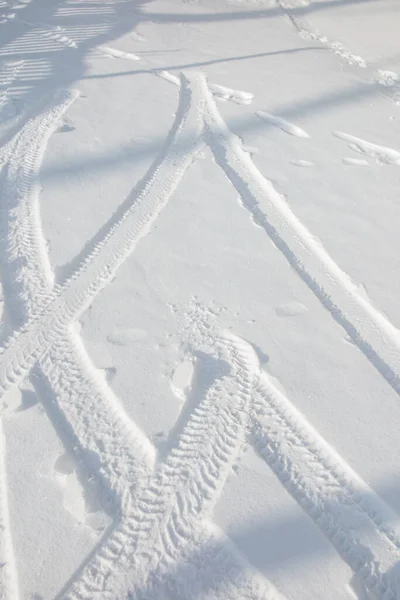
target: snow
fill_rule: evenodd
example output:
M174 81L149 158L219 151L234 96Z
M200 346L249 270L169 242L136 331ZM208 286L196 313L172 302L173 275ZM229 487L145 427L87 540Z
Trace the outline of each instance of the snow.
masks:
M399 480L400 370L399 253L400 75L400 5L394 0L15 0L0 0L0 470L0 599L11 600L159 598L169 600L219 599L372 600L399 598L400 521Z

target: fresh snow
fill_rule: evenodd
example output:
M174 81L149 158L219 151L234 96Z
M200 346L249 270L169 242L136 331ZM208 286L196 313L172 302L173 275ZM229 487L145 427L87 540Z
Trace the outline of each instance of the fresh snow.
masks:
M400 598L400 310L400 203L400 4L389 0L0 0L0 600L396 600Z

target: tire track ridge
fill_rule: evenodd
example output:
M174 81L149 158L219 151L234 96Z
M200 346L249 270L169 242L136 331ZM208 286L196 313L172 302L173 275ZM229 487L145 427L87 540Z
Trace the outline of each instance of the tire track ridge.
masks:
M254 97L252 93L234 89L216 84L210 83L208 85L211 92L218 98L225 101L229 100L239 104L251 104ZM181 79L167 70L157 70L155 71L151 71L154 75L179 87L181 84Z
M105 511L120 510L128 480L129 493L134 493L144 482L155 458L154 448L140 429L130 421L118 399L110 389L100 380L96 371L91 363L79 338L76 334L70 332L59 346L53 344L34 369L32 381L48 415L64 444L75 456L82 471L84 489L88 478L94 475L99 478L101 495L99 499ZM98 461L91 460L89 456L96 456ZM90 421L85 417L90 414Z
M237 191L245 208L255 223L262 227L292 267L332 316L345 330L357 346L392 387L396 393L400 395L400 332L367 300L361 296L351 279L332 259L321 244L317 241L276 191L271 182L262 175L249 156L242 148L238 138L228 129L217 108L203 76L203 92L207 100L207 109L205 113L206 142L210 147L216 162L222 169Z
M360 575L365 587L379 596L385 594L387 600L396 598L399 591L396 580L390 573L400 559L400 532L399 517L366 484L343 460L311 426L305 418L275 386L264 372L255 393L249 431L250 439L261 458L269 465L284 486L327 537L356 574Z

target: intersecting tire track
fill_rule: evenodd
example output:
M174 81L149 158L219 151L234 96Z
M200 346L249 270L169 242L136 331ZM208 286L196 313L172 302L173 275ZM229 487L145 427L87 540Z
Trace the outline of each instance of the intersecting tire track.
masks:
M374 83L379 86L379 91L385 96L397 104L399 103L400 97L400 86L397 82L392 85L388 85L382 82L380 72L373 69L373 67L362 57L354 54L348 50L339 42L333 41L326 36L313 29L306 19L300 16L299 12L302 8L302 4L287 6L285 0L275 0L289 20L301 38L318 42L326 46L335 54L351 66L355 66L361 68L369 77L369 83Z
M22 69L24 65L24 61L20 60L21 61L13 61L7 62L1 66L0 71L0 78L1 85L3 89L0 92L0 117L6 103L9 98L9 93L14 83L18 78L19 74ZM1 124L1 117L0 122Z
M226 356L231 372L212 384L205 396L193 413L178 439L177 444L156 470L143 490L125 511L126 515L84 570L83 574L67 593L66 598L73 600L89 597L95 600L108 597L111 591L116 591L114 577L120 578L123 573L128 577L130 572L135 573L135 580L130 591L131 598L148 598L157 593L157 587L175 572L181 558L194 552L190 543L198 537L200 531L206 529L202 534L209 538L209 529L203 524L218 499L222 488L243 442L248 413L255 381L258 375L258 363L250 346L234 336L228 335L214 342ZM277 598L277 592L260 578L256 581L243 578L243 572L237 582L231 580L231 587L235 589L235 598Z
M2 423L0 419L0 600L11 600L19 598L17 573L13 549L11 532L10 528L7 489L7 480L5 474L5 448Z
M90 451L102 457L98 471L108 491L116 495L118 491L116 472L139 476L142 468L144 450L151 457L151 445L139 440L141 436L135 435L133 424L130 433L125 413L112 393L101 382L86 356L79 338L72 328L67 329L62 343L53 343L41 358L34 371L32 380L36 390L43 399L46 410L59 429L65 428L63 438L67 437L78 459ZM8 311L13 322L25 321L33 316L37 305L44 301L51 293L54 282L44 238L42 234L38 202L39 198L38 175L42 158L48 139L76 95L64 91L55 95L50 102L53 106L44 116L40 115L29 122L10 144L8 159L1 175L3 195L2 225L8 233L2 242L2 261L8 266L4 270L7 286ZM116 464L112 470L105 457L118 457L118 471ZM90 413L90 423L77 416Z
M120 513L129 516L127 509L132 493L137 492L141 482L146 481L154 461L154 449L147 439L126 416L106 384L100 382L78 336L71 327L66 327L60 338L49 345L33 369L32 381L42 400L47 413L61 436L87 470L89 476L93 476L93 465L88 456L92 450L100 460L100 467L94 469L108 492L112 492ZM48 140L75 95L63 91L53 98L54 107L45 114L28 121L25 127L10 143L3 156L6 160L2 175L6 201L4 222L9 234L2 242L4 246L3 260L8 265L9 283L7 297L12 322L35 318L38 304L46 305L52 293L53 277L41 228L38 200L39 192L38 177L41 160ZM199 573L192 578L192 584L200 585L200 572L208 568L208 574L213 573L216 564L226 564L229 572L236 573L228 587L232 593L227 597L220 588L220 598L247 597L241 590L244 584L246 590L251 590L251 598L277 597L273 587L255 573L235 550L232 544L216 527L203 523L203 538L210 548L219 550L207 559L203 558L196 568ZM108 547L106 552L113 556L120 546ZM15 600L18 595L11 590L6 597ZM133 516L127 531L132 530Z

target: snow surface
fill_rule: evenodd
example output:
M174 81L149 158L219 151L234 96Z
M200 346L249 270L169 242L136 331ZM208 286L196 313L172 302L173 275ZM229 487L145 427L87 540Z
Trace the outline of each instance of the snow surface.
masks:
M400 2L393 0L0 0L0 407L0 600L95 599L246 600L395 600L400 598L400 331L400 192Z

